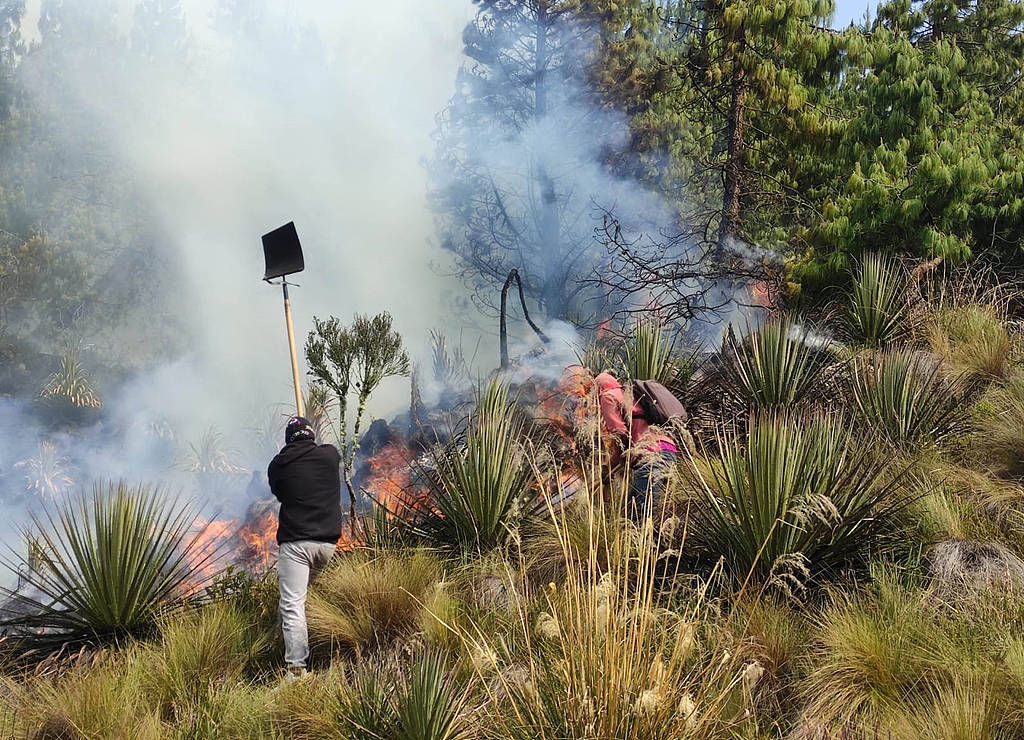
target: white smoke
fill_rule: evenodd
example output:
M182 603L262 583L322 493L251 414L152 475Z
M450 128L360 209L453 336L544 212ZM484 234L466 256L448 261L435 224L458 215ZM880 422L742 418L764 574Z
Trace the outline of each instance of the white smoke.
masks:
M419 162L430 150L434 116L447 100L460 58L459 36L473 9L468 0L442 2L338 3L325 0L266 5L245 35L232 34L215 24L216 0L184 2L190 53L179 64L115 65L102 48L60 70L62 83L73 86L124 158L173 246L182 278L170 308L184 318L190 338L188 358L147 377L149 397L131 390L134 402L157 413L173 397L169 415L192 435L211 423L237 428L245 413L291 397L280 289L262 283L261 234L294 219L304 246L307 270L293 279L302 286L291 291L300 346L314 315L390 312L415 353L424 347L429 329L444 321L446 285L430 267L443 257L430 248L432 221L426 207L425 176ZM405 403L408 394L396 383L374 409L383 414ZM37 40L40 1L28 3L23 35ZM44 99L53 80L39 73L25 77L38 88L28 91ZM118 26L128 35L135 3L120 2ZM146 282L151 275L124 273L115 279ZM76 0L87 13L89 0Z
M430 328L441 327L477 359L472 372L487 372L498 363L493 339L466 335L467 319L447 312L463 285L441 277L448 255L433 245L434 221L427 207L427 174L420 163L431 154L436 116L448 103L462 58L462 31L476 9L470 0L393 0L387 3L336 2L332 0L234 1L234 7L253 12L241 32L217 20L217 9L227 0L184 0L187 53L146 63L127 62L102 44L70 59L43 48L42 57L26 56L28 91L74 144L78 118L89 119L131 172L135 194L157 219L161 238L169 243L175 283L167 310L174 316L144 316L140 325L157 326L172 317L186 326L188 351L104 389L104 422L55 441L69 450L84 479L126 476L180 482L167 468L167 453L145 429L164 420L175 432L178 447L215 425L240 452L240 463L256 469L266 448L253 429L284 409L292 393L279 289L264 284L260 235L294 219L304 248L307 267L292 294L299 345L317 316L391 311L414 356L426 357ZM671 209L647 189L612 175L603 159L607 150L627 146L629 130L625 116L585 105L583 59L579 79L567 79L566 104L530 129L478 153L496 176L514 190L539 162L572 197L562 228L583 251L601 250L592 237L602 209L611 209L630 228L670 228ZM0 418L24 429L20 442L0 445L0 474L27 456L46 434L36 424L31 405L11 402L0 407ZM582 339L567 324L544 327L553 340L535 369L552 375L574 360ZM159 336L110 330L102 337L87 337L97 350L130 354L132 346L159 342ZM394 380L377 395L370 412L384 416L408 405L408 382ZM513 355L526 356L535 340L526 327L513 319L510 326ZM117 28L125 38L132 33L136 0L118 0ZM26 39L38 41L41 0L29 1L23 29ZM115 267L110 279L147 285L154 275ZM83 111L53 105L53 89L67 90ZM63 0L85 17L101 0Z
M216 21L217 0L186 0L187 55L146 64L124 63L123 52L99 43L87 53L64 59L49 39L23 60L28 99L73 146L81 126L108 144L131 175L130 184L168 246L175 281L167 316L143 316L129 332L113 326L88 338L82 361L100 365L108 355L131 356L132 348L162 342L158 328L174 318L186 327L186 349L157 365L124 373L100 387L105 404L96 422L68 430L42 420L40 400L0 399L0 421L8 431L0 445L0 493L8 508L7 527L21 516L24 462L38 458L44 440L53 446L81 488L98 479L147 480L179 492L192 492L195 482L182 471L181 453L213 426L222 433L240 468L260 470L279 441L292 391L280 289L264 284L261 234L294 219L304 248L307 271L296 276L292 296L299 353L314 315L350 320L355 313L391 312L414 357L425 355L430 329L453 321L444 313L457 286L433 267L447 257L430 244L434 224L426 203L426 176L420 161L430 153L435 115L446 105L461 58L461 32L474 10L470 0L352 3L329 0L236 4L243 8L260 6L255 25L238 34ZM376 394L370 413L385 416L409 405L408 381L395 380ZM22 29L25 40L39 44L42 0L28 0ZM116 27L127 45L137 2L120 0ZM110 279L148 286L155 275L115 265ZM102 4L91 0L64 0L84 18ZM61 233L60 213L39 213L48 232ZM231 508L228 500L201 501L209 511ZM80 100L81 109L62 108L53 101ZM231 486L244 489L246 472ZM174 439L160 435L164 424Z

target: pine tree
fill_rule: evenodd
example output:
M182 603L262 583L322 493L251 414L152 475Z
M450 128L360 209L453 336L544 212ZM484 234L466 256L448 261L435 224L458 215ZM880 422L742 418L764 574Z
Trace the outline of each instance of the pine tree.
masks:
M760 0L713 0L707 3L633 0L626 33L608 47L603 90L614 104L625 107L632 115L635 147L641 154L638 167L678 202L681 217L691 225L696 240L716 243L723 254L738 239L778 247L788 236L788 227L812 207L805 193L818 176L806 160L814 150L826 151L842 124L828 96L839 78L845 34L832 32L821 25L833 10L831 0L791 0L783 3Z
M188 49L188 35L184 13L179 0L142 0L135 6L131 36L131 47L134 54L151 62L158 61L181 64L185 61Z
M14 71L18 56L24 52L20 31L21 18L24 12L24 0L0 0L0 126L11 105L14 92Z
M850 48L850 72L846 75L842 95L850 106L850 120L836 153L843 170L823 199L821 222L808 230L808 240L819 246L809 268L825 266L825 278L848 265L850 256L864 251L899 251L963 261L983 249L1005 254L1019 249L1024 201L1019 82L1021 78L1022 42L1019 29L1024 17L1024 7L1007 0L988 0L961 8L941 1L913 5L907 0L882 5L866 39Z
M602 252L594 236L594 201L604 152L613 147L614 127L589 103L585 86L581 83L596 29L578 0L475 0L480 10L463 33L466 61L458 76L456 94L439 119L434 157L429 163L432 205L437 216L442 246L457 256L462 274L489 306L512 268L520 272L526 293L537 300L548 317L565 319L578 313L586 290L579 280L593 269Z

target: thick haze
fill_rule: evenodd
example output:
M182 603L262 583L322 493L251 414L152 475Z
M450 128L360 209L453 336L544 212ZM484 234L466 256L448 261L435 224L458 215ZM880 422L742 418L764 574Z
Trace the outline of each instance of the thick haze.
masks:
M449 98L460 58L460 34L473 9L468 1L361 3L322 1L272 3L244 38L214 26L215 2L183 2L190 39L187 63L111 69L101 50L76 64L71 78L117 141L182 260L181 309L195 330L186 388L171 389L171 414L185 410L201 424L232 425L231 419L217 418L290 398L290 379L279 289L260 283L263 267L259 235L294 219L304 246L307 268L293 294L297 338L301 343L314 315L393 312L398 327L415 348L421 347L429 329L443 324L444 286L429 265L442 257L429 247L432 223L425 204L425 176L419 160L430 151L434 118ZM127 35L132 29L132 3L120 2L119 25ZM32 38L39 3L30 3L25 17L26 36ZM146 275L125 275L124 280L146 280Z
M32 399L0 399L0 424L20 431L0 443L0 466L13 482L45 441L63 458L77 485L121 477L187 490L195 483L182 473L180 459L211 425L223 433L240 466L262 470L283 434L283 407L293 398L280 289L264 284L261 234L294 219L303 243L307 267L292 294L299 353L313 317L391 311L414 356L423 356L431 328L445 328L455 340L459 332L445 312L456 285L439 276L447 256L432 245L433 219L427 209L424 158L431 152L435 117L447 104L462 57L461 32L474 11L470 0L355 2L234 3L247 15L244 25L217 20L215 10L232 2L184 1L186 36L180 47L158 49L149 62L92 39L91 19L104 0L64 0L62 35L44 39L37 25L46 6L30 0L23 21L23 37L42 46L25 56L22 77L30 102L68 150L90 156L88 141L110 144L148 221L175 277L169 310L181 313L188 340L125 382L103 385L103 419L68 433L39 422ZM142 317L129 331L114 325L102 336L85 336L86 360L110 351L131 357L133 346L163 342L160 316L150 319L145 306L131 304ZM394 381L377 395L370 412L383 415L408 406L408 381ZM110 278L165 290L145 268L115 265ZM61 235L66 215L40 206L39 220L46 232ZM118 3L118 33L132 39L135 3ZM153 423L174 431L174 443L153 433ZM126 202L112 192L99 194L100 201Z
M70 462L76 482L123 477L187 487L195 483L167 458L170 445L179 457L212 426L221 432L243 468L261 470L281 438L282 412L293 397L279 288L264 284L260 235L293 219L304 245L306 271L294 277L293 304L299 350L314 316L391 312L415 359L424 357L430 330L439 327L473 354L477 337L462 334L465 327L491 318L448 313L467 287L442 275L450 254L437 248L424 162L433 152L437 118L456 90L463 57L463 30L476 9L469 0L395 0L385 3L248 0L184 0L184 28L165 3L150 2L141 23L134 3L121 0L30 1L23 23L24 38L42 42L25 55L20 76L41 127L70 166L50 183L50 159L23 141L40 194L55 188L64 199L36 207L42 229L85 250L93 242L75 219L74 198L84 191L105 243L117 241L119 223L105 223L137 208L147 231L123 238L117 258L97 269L112 281L152 288L154 300L109 298L108 306L129 306L135 320L117 323L100 312L94 334L80 337L94 357L139 358L128 378L101 388L105 406L101 421L66 434L39 423L30 399L0 399L0 424L23 432L0 446L0 470L12 471L49 439ZM669 229L671 216L658 195L609 173L603 151L629 142L625 116L590 108L583 86L584 57L567 51L548 113L512 133L493 125L505 108L501 95L483 98L498 111L472 109L460 149L509 204L530 203L539 170L554 183L560 210L558 238L531 241L534 262L508 265L543 275L556 241L575 250L561 255L577 262L584 275L603 258L592 231L607 207L630 229ZM390 382L371 402L370 414L387 415L408 406L408 380ZM548 360L558 366L572 357L573 332L547 327L556 339ZM178 315L186 336L183 349L172 345L164 314ZM104 20L117 7L116 30L133 45L106 43ZM490 339L475 360L484 372L498 364ZM96 174L108 157L119 174L107 183ZM131 261L154 244L163 262ZM441 171L458 187L463 170ZM534 340L514 318L512 333ZM511 214L527 223L537 209ZM172 280L154 280L164 269Z

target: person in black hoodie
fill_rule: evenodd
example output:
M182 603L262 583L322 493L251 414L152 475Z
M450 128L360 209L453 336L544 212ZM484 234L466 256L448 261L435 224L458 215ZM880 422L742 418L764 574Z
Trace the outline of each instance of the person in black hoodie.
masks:
M309 420L296 416L288 420L285 432L285 446L272 460L268 469L268 480L272 493L281 502L277 535L278 544L279 612L285 644L285 660L290 679L304 674L309 653L305 607L308 587L311 580L329 561L335 550L342 529L340 462L339 451L330 444L318 445Z

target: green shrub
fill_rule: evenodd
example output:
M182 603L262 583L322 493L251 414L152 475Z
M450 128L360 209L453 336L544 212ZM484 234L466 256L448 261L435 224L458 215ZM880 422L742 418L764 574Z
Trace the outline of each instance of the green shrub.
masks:
M884 549L899 531L898 516L909 500L887 460L850 432L850 424L840 416L799 418L782 412L751 418L745 434L731 433L719 442L720 451L716 456L692 459L683 466L683 490L688 498L681 505L690 507L689 544L713 564L721 557L728 573L740 584L750 579L759 584L772 583L785 589L802 590L805 581L848 565L862 564L868 553Z
M144 486L130 487L123 482L95 488L91 497L66 499L40 513L32 514L25 539L37 543L32 552L7 561L5 565L28 586L15 596L25 614L11 617L3 622L23 643L42 646L91 641L103 641L143 633L153 627L159 610L178 605L210 579L208 569L216 555L201 543L203 532L194 530L194 517L187 506Z
M207 717L219 698L217 692L240 681L262 647L262 635L254 629L247 615L229 603L215 603L167 618L161 626L160 642L139 652L136 662L140 683L144 688L151 703L165 720L180 726L194 725Z
M865 256L855 272L852 287L840 325L843 338L851 344L876 348L889 345L904 335L907 310L907 281L905 272L896 259L875 254Z
M792 407L810 398L821 383L823 373L833 359L824 348L815 346L811 329L799 325L788 317L769 321L739 341L729 334L722 350L722 368L726 391L740 404L749 408Z
M440 594L441 571L436 560L425 552L403 553L383 553L375 557L361 551L344 556L319 575L306 605L311 644L364 654L409 637L427 625L431 618L428 611Z
M848 393L860 422L881 439L895 446L909 445L916 446L943 441L964 431L972 397L977 384L963 376L948 377L940 363L929 357L903 350L880 353L855 361L852 365L848 383Z
M527 421L509 398L507 388L493 382L483 393L463 435L429 453L429 462L420 464L419 468L430 490L432 507L416 515L415 529L421 537L434 546L451 551L485 551L503 545L533 507L531 503L536 496Z
M1018 372L1010 377L1005 383L990 390L986 398L993 409L993 414L979 422L976 437L976 444L987 461L994 465L997 471L1013 477L1024 478L1024 372Z
M942 308L936 311L928 328L927 337L931 350L951 365L975 377L992 379L1004 377L1010 369L1010 359L1013 352L1013 343L997 308L992 304L972 304Z
M912 473L907 480L907 485L912 487L917 498L911 510L917 521L919 539L926 544L948 539L964 539L980 541L996 540L1018 551L1022 545L1019 506L1024 499L1024 488L992 476L982 471L944 460L936 450L914 462Z
M379 553L391 550L398 550L415 546L417 534L415 516L406 519L402 512L391 512L385 504L373 501L371 514L363 516L361 523L361 539L363 547Z

